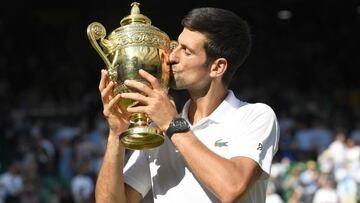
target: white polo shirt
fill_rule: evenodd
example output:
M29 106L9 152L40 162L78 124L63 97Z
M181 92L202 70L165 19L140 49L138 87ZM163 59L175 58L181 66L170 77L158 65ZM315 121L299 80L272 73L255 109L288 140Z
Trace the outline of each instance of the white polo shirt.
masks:
M245 196L238 202L251 203L260 203L265 202L265 195L267 183L267 179L270 173L272 159L278 149L279 131L278 123L275 114L271 108L265 104L260 103L252 104L240 101L236 98L230 89L224 101L208 117L204 118L190 128L197 138L207 146L211 150L221 156L228 159L238 156L242 156L250 158L259 164L263 171L261 178L250 188ZM136 150L131 156L124 169L124 178L126 183L138 191L144 197L151 188L153 193L154 203L161 202L167 203L172 202L218 202L220 201L204 186L198 181L190 169L185 163L181 155L171 141L166 136L164 144L157 148L150 150ZM190 100L184 106L181 116L188 120L188 111Z

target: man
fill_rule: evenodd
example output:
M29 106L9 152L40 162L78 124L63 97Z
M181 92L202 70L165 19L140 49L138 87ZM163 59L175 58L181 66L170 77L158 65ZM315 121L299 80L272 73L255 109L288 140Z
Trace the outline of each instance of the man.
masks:
M232 12L216 8L199 8L191 11L182 21L184 28L178 39L179 45L173 51L170 56L172 82L171 87L175 89L187 89L191 98L186 104L179 115L173 101L161 88L158 80L146 72L140 69L139 74L150 83L150 87L133 80L125 81L125 85L139 91L139 93L125 93L114 96L112 94L113 82L109 82L106 71L102 71L102 76L99 86L104 108L103 112L109 124L109 133L106 151L96 186L96 202L138 202L152 189L154 202L249 202L256 203L265 202L266 180L269 175L272 158L277 150L279 131L276 116L270 107L262 103L251 104L238 100L227 86L235 71L243 62L249 53L250 47L250 33L247 23ZM118 135L128 128L127 112L143 112L149 115L151 119L166 135L164 144L152 150L134 151L124 169L124 148L121 144ZM122 98L134 99L141 102L143 106L130 107L123 113L115 104Z

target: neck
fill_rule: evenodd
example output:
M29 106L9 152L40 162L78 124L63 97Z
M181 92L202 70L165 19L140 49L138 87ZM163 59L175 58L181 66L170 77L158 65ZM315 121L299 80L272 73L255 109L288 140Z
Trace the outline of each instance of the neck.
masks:
M221 103L225 98L227 95L227 89L224 85L220 84L222 85L211 85L207 88L202 91L193 91L189 90L190 98L191 98L191 102L188 113L189 120L193 125L203 118L209 116Z

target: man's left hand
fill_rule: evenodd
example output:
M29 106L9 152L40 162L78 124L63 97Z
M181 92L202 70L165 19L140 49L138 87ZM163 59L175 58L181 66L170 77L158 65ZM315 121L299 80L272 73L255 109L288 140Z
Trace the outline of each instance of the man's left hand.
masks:
M126 80L124 83L126 86L138 92L126 93L122 93L121 97L135 100L140 102L143 105L135 106L129 106L126 110L130 113L145 113L149 116L151 120L155 122L158 127L162 130L165 131L173 118L178 114L176 108L174 101L161 86L157 78L147 72L143 70L139 70L139 75L149 82L150 86L140 82L133 80Z

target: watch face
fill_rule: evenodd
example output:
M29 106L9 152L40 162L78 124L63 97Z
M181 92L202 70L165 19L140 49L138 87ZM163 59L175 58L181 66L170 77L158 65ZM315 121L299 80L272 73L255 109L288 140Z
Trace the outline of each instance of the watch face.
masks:
M189 130L190 128L190 126L188 122L183 118L179 117L175 117L171 122L168 128L165 133L170 138L175 133L181 132L185 132Z
M187 130L189 129L189 125L187 121L183 118L177 118L174 123L174 125L176 129L177 130L182 131Z

